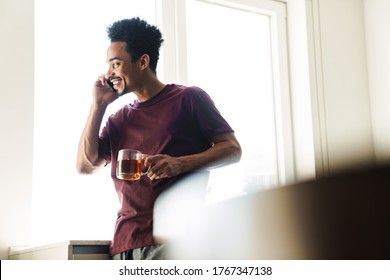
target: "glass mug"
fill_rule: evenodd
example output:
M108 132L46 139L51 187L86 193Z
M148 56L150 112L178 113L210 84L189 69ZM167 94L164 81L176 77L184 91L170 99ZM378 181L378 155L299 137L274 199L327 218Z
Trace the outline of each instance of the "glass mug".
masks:
M138 180L150 170L150 165L146 172L142 172L143 164L144 160L143 155L140 151L131 149L121 149L118 153L117 161L116 174L117 178L123 180L134 181Z

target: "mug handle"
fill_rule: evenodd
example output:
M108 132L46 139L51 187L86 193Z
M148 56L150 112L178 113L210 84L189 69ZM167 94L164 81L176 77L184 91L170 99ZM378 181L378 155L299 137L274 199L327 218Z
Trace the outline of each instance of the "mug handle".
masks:
M142 176L146 175L150 170L151 166L150 164L148 168L145 172L141 172L141 176ZM146 157L150 156L146 154L142 154L142 161L144 162L146 158Z

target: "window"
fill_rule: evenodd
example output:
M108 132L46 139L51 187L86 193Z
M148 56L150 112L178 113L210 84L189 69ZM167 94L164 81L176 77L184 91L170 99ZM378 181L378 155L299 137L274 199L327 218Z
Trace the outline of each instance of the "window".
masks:
M188 0L176 2L177 13L186 15L176 18L176 37L181 49L173 47L171 49L176 55L168 53L171 59L177 58L177 63L170 64L171 75L180 83L199 86L209 93L222 113L234 129L243 149L243 155L240 163L213 170L209 184L209 201L215 201L285 183L294 180L291 126L291 116L289 102L287 55L285 21L286 8L284 3L272 1L211 1Z
M160 26L165 40L158 69L158 76L166 83L173 82L198 85L209 93L223 114L236 131L244 151L242 163L219 170L215 170L210 181L210 201L216 201L235 195L287 182L293 178L291 132L287 75L286 38L284 19L285 4L271 1L212 1L179 0L169 1L139 0L82 1L72 0L61 1L35 0L35 95L34 160L32 230L32 243L53 242L65 239L111 239L118 206L117 199L109 174L109 168L105 168L92 176L82 176L76 173L75 165L78 141L89 110L93 82L97 76L106 71L105 54L109 43L104 29L115 20L137 16ZM129 102L135 97L131 93L119 99L109 107L106 117L124 104ZM233 174L227 179L224 174Z

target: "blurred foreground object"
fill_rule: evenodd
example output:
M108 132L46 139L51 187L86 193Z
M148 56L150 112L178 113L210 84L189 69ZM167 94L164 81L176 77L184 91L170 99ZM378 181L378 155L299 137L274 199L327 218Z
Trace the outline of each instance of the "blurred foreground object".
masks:
M207 207L195 202L191 202L196 195L196 189L193 185L186 194L185 190L186 186L176 186L162 195L156 202L155 213L159 213L155 218L155 236L170 244L171 259L338 259L390 259L390 165L348 171L315 180L299 183L250 194L232 199ZM189 207L174 208L178 200L184 205L188 202ZM184 222L183 217L189 218ZM164 225L167 220L171 221Z

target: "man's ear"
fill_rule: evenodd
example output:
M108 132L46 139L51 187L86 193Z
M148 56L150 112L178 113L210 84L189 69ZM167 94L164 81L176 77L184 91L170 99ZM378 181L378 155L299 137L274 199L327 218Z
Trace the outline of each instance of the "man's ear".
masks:
M149 65L150 61L150 58L148 54L144 54L140 57L139 62L139 66L141 70L142 70L146 69Z

